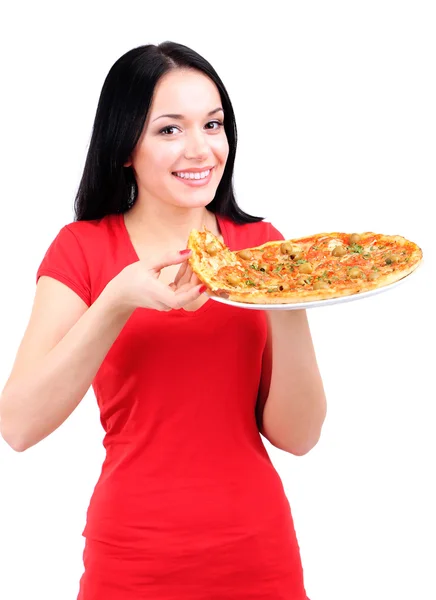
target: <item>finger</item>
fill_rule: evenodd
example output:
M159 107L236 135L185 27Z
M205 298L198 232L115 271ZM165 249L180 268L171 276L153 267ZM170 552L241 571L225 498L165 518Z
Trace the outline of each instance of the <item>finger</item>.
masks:
M174 282L176 285L177 286L185 274L189 266L189 264L186 260L180 267L176 276L174 280Z
M187 267L183 275L178 283L178 286L183 285L190 282L192 273L192 270L188 262Z
M175 282L173 282L169 284L169 288L170 287L172 291L176 291L177 290L177 286Z
M195 300L204 292L204 287L202 283L201 285L195 286L185 290L179 290L175 293L172 293L169 289L168 291L173 297L169 299L163 301L176 310Z
M183 275L177 281L177 288L179 288L187 283L189 283L195 286L201 283L201 280L194 273L190 264L185 262L182 266L186 265L186 269L184 271Z
M171 252L167 253L163 258L153 260L148 263L150 270L157 274L159 272L165 267L183 263L189 258L191 252L188 248L187 250L182 250L178 252Z
M175 295L176 290L173 282L169 284L165 284L156 279L153 285L150 289L151 294L150 294L154 304L158 310L171 310Z
M188 281L194 284L195 285L197 285L201 283L201 281L193 270L190 264L188 263L187 262L187 267L183 278L183 282Z
M177 288L176 292L183 290L189 289L193 287L195 287L202 284L203 282L198 278L196 274L192 274L190 280L186 282L180 282Z
M192 272L191 279L190 277L190 282L195 285L202 283L200 279L198 277L196 273Z
M197 285L201 283L201 281L193 271L191 265L187 262L187 267L182 278L180 279L179 283L179 287L185 283L189 282L193 284L193 285Z
M179 294L187 291L192 289L197 286L192 284L189 282L186 283L178 287L175 291L176 295L180 295Z

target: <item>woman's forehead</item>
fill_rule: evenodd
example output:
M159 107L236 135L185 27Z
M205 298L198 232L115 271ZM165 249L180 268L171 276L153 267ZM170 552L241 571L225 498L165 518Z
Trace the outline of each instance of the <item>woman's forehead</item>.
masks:
M187 118L191 116L200 116L204 117L207 113L221 106L221 101L219 92L214 82L207 76L199 71L191 70L176 70L168 73L160 79L156 87L150 111L151 121L165 114L180 114Z

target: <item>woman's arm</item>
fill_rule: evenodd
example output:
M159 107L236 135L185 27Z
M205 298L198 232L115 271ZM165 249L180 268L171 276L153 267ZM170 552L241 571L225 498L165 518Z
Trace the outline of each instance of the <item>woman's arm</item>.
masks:
M259 401L260 407L259 419L261 432L274 446L296 455L302 455L310 451L317 443L326 414L326 399L322 381L318 367L305 309L290 311L267 311L268 331L268 339L265 353Z
M85 302L67 286L50 277L40 276L30 321L20 346L12 372L0 398L0 434L17 451L25 450L43 439L61 425L77 406L86 393L106 355L135 308L145 308L167 311L174 308L178 309L196 300L203 291L203 286L185 280L183 276L177 277L173 287L169 287L158 280L159 271L167 266L185 263L190 253L182 252L169 252L164 256L145 261L137 261L127 266L109 282L95 302L88 308Z
M41 277L38 283L31 317L17 355L13 369L0 398L0 433L5 440L15 451L23 451L45 438L62 424L78 405L88 390L102 362L133 310L119 309L107 288L89 309L78 295L63 284L49 277Z

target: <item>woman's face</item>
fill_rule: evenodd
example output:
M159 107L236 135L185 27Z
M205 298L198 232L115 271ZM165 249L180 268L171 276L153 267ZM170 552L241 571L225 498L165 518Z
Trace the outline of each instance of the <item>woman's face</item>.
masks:
M229 149L228 143L223 123L224 116L219 92L212 80L199 71L179 69L168 73L161 78L156 86L152 103L140 138L126 166L133 165L139 190L138 200L147 202L158 201L181 207L191 208L207 206L213 199L224 171Z

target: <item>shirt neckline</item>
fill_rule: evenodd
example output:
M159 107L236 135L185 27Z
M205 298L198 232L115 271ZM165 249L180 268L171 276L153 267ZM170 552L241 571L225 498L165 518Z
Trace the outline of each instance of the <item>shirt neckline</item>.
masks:
M116 213L115 217L119 227L130 256L135 262L140 260L134 247L124 220L124 213ZM210 297L202 306L195 310L189 311L184 309L184 308L172 310L164 314L170 315L173 314L181 315L192 318L207 311L213 307L219 304ZM229 248L230 233L225 222L225 218L222 216L215 213L218 225L225 244Z

